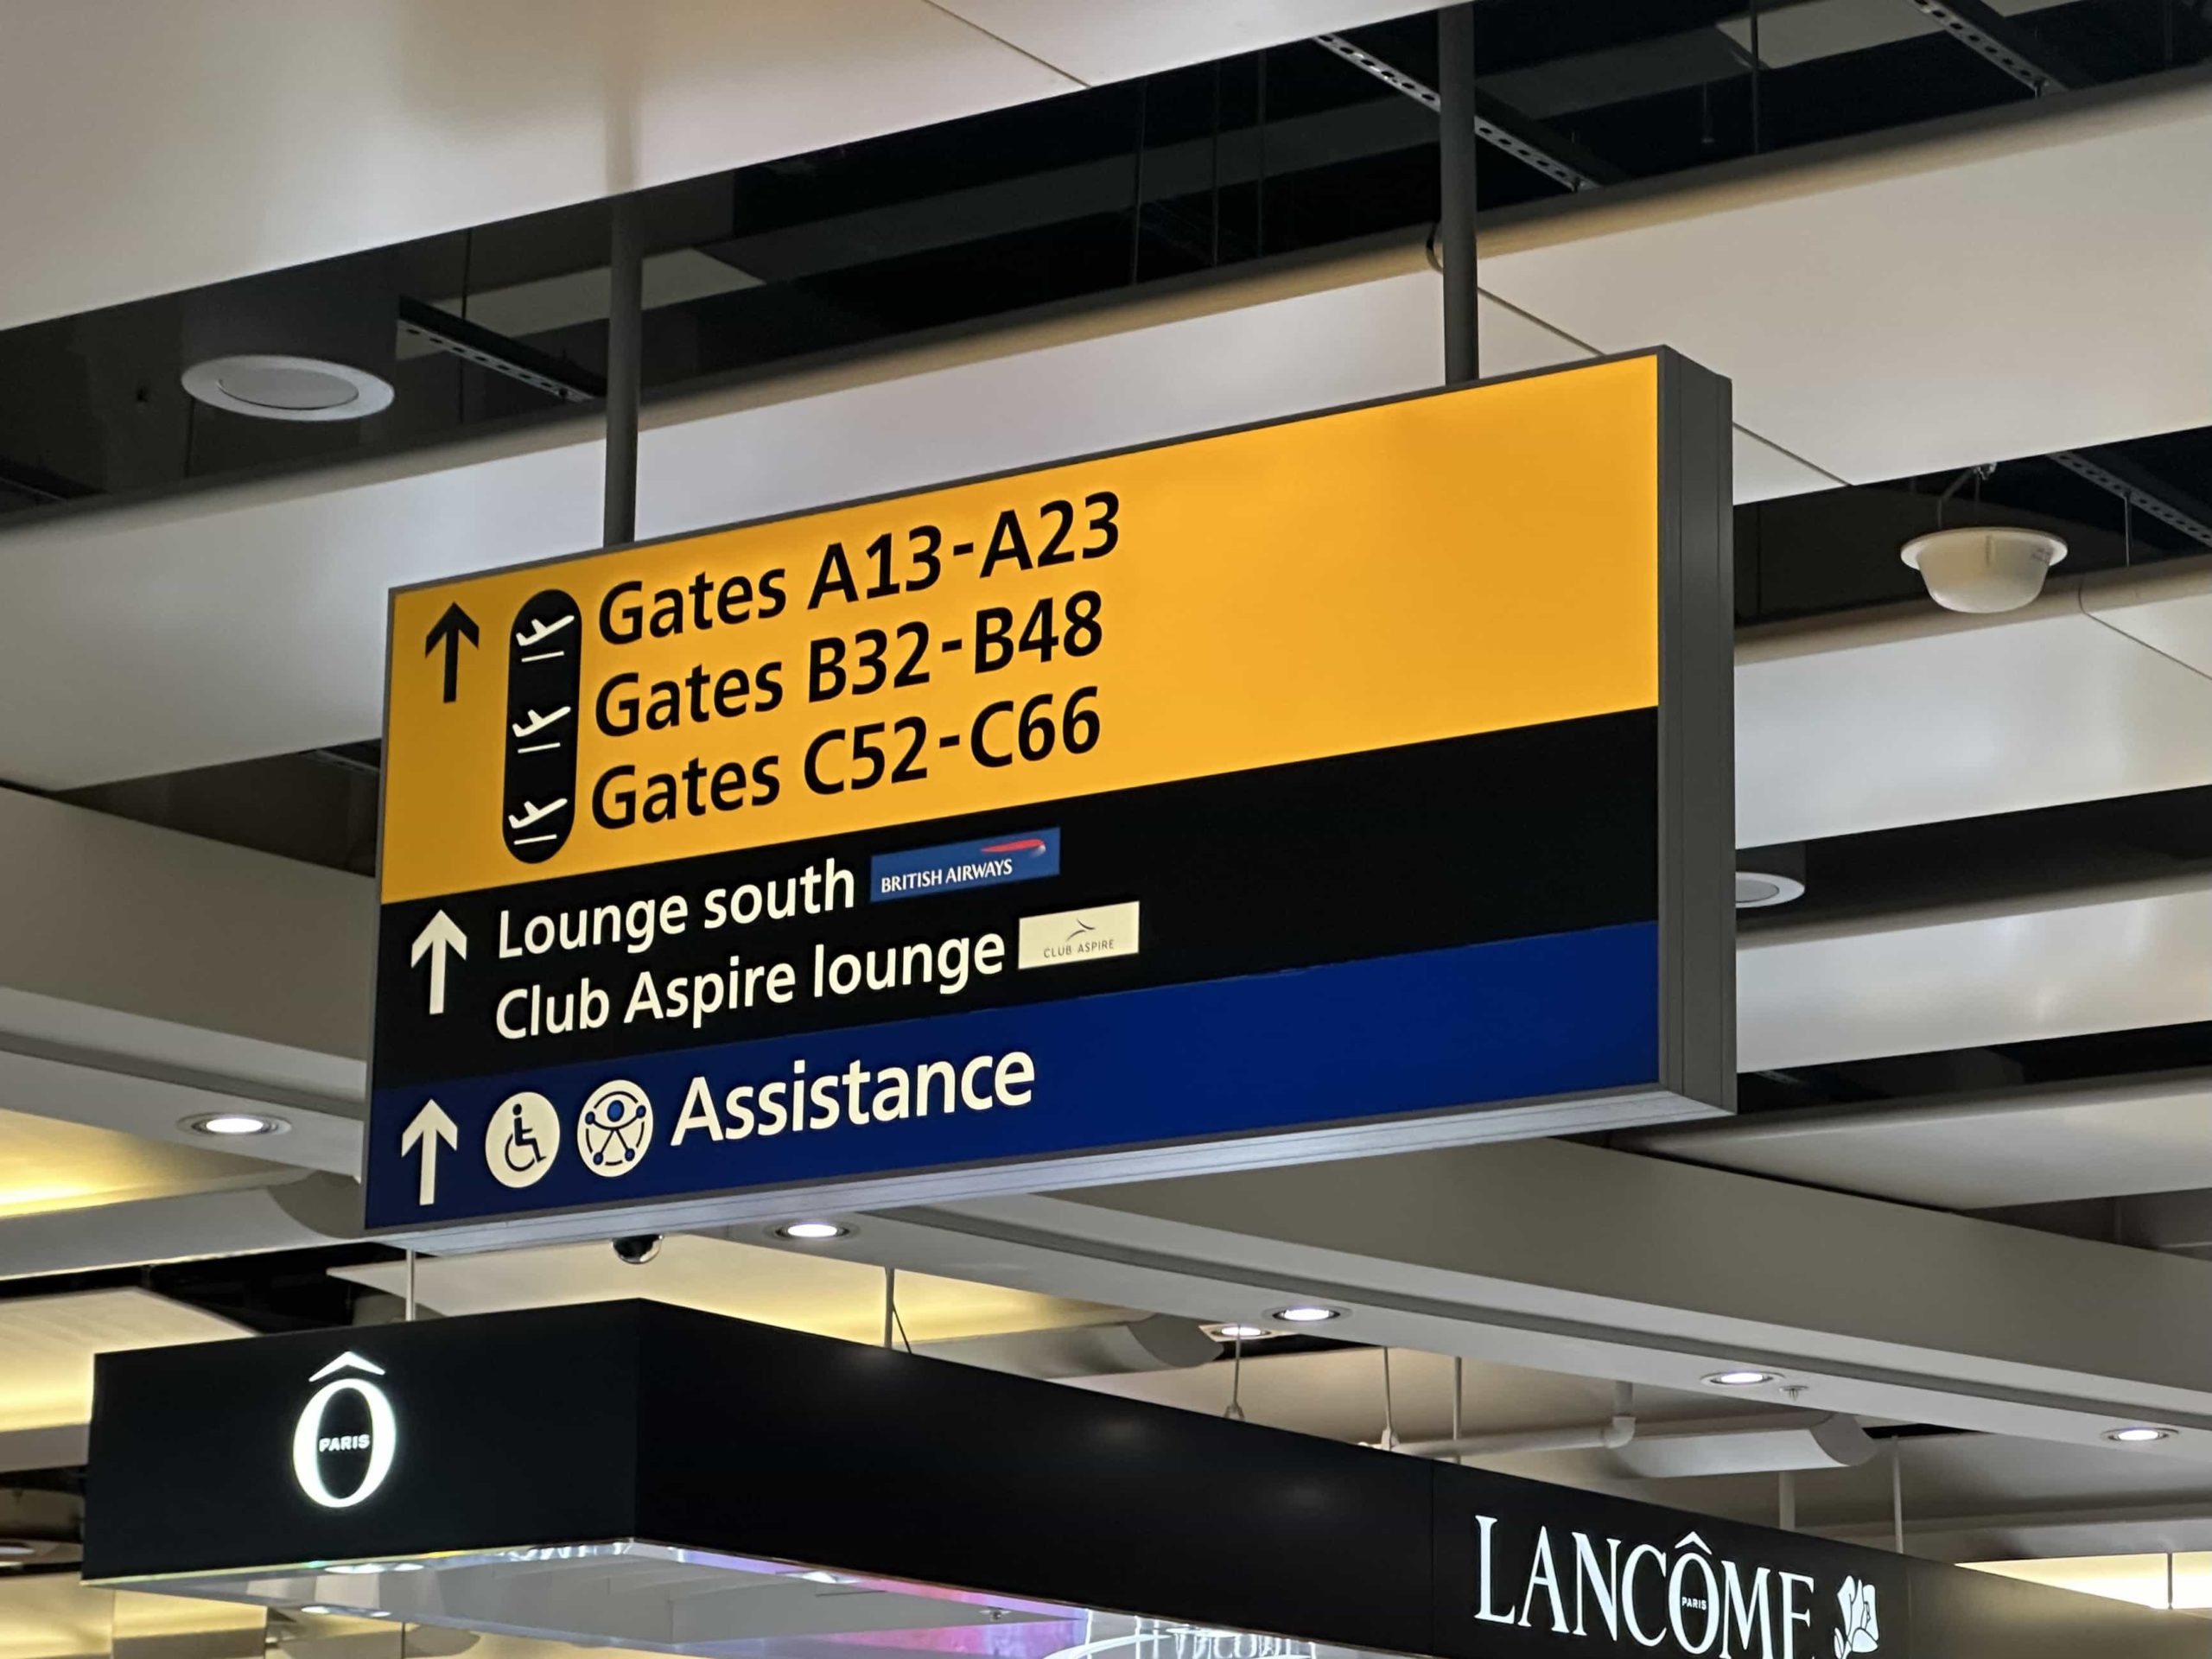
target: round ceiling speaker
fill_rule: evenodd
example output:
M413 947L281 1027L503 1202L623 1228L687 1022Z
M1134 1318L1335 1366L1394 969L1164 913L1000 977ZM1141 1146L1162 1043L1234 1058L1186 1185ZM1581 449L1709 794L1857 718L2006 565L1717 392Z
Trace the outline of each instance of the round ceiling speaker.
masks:
M185 368L181 378L184 390L206 404L257 418L296 422L324 422L360 419L389 407L395 395L391 383L369 372L326 359L277 353L239 353L206 359Z
M2048 570L2067 555L2066 543L2056 536L2027 529L1981 526L1941 530L1909 540L1899 551L1903 563L1920 572L1931 598L1946 608L1964 613L1993 613L2018 609L2031 602L2041 591Z
M388 408L394 400L398 283L396 264L388 250L237 279L187 294L181 302L181 380L187 392L206 405L260 420L315 423L359 420Z
M1738 909L1768 907L1788 903L1802 896L1805 889L1802 880L1778 873L1738 870L1735 874L1735 907Z

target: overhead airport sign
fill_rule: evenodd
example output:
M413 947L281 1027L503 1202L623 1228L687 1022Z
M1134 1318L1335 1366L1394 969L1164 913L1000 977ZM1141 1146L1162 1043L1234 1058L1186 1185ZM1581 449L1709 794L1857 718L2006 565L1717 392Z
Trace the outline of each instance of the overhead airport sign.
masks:
M418 588L392 596L378 998L367 1176L370 1224L405 1230L530 1213L540 1236L591 1230L576 1213L616 1208L671 1221L791 1212L830 1189L856 1204L1612 1125L1726 1108L1730 1078L1728 433L1725 384L1663 352L1398 400Z
M2018 1659L2021 1654L2186 1659L2202 1652L2202 1621L1799 1534L1757 1527L658 1304L625 1301L103 1355L97 1363L88 1472L86 1580L185 1596L352 1610L407 1622L624 1649L753 1659L772 1651L1014 1659L1306 1659L1360 1652L1473 1659ZM319 1468L301 1478L295 1418L304 1384L343 1376L376 1383L315 1408Z

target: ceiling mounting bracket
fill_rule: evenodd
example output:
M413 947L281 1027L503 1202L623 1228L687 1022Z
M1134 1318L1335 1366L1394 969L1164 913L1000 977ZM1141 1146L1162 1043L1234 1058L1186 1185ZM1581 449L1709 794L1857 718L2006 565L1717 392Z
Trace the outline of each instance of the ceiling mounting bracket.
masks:
M2049 460L2114 495L2131 507L2183 534L2207 549L2212 549L2212 527L2196 513L2204 511L2193 502L2183 504L2167 493L2155 480L2141 475L2132 476L2091 460L2077 451L2051 452Z
M1474 123L1477 137L1573 192L1619 181L1625 175L1532 119L1499 104L1494 97L1484 96ZM1406 97L1440 115L1441 101L1438 91L1337 34L1312 36L1313 42Z
M1961 43L2038 96L2082 86L2087 79L2046 48L2031 42L2017 27L1981 0L1912 0L1913 5Z

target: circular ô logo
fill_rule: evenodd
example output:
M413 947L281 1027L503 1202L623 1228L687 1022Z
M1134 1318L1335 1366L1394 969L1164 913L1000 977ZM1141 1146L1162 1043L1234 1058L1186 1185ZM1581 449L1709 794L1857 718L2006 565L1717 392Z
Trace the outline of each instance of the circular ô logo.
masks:
M642 1160L652 1143L653 1129L652 1104L643 1090L633 1083L620 1079L605 1083L588 1097L577 1117L577 1145L586 1166L599 1176L612 1177L626 1173Z
M311 1381L322 1383L302 1408L293 1432L291 1449L293 1473L301 1491L312 1503L327 1509L346 1509L365 1501L380 1487L391 1470L397 1443L396 1414L390 1398L378 1383L360 1376L333 1376L335 1372L350 1369L382 1376L382 1369L349 1351L316 1372ZM332 1422L334 1404L348 1396L358 1402L366 1418L365 1427ZM326 1471L325 1458L350 1471L358 1463L349 1491L334 1491Z

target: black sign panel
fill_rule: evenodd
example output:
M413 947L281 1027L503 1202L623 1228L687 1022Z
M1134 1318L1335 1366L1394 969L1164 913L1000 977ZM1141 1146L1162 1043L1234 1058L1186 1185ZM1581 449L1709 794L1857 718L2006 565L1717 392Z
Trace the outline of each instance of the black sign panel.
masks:
M603 1062L699 1047L734 1009L753 1038L929 1017L958 1007L1011 1007L1065 997L1062 976L1020 971L980 941L1016 939L1024 910L1144 901L1145 949L1082 964L1088 990L1111 993L1426 951L1551 931L1622 927L1650 912L1656 802L1637 769L1654 741L1655 716L1632 712L1045 804L1009 833L1005 813L938 821L919 834L908 826L538 884L517 897L504 888L386 906L377 996L385 1050L378 1085L506 1072L524 1049L542 1065ZM918 840L996 852L1029 841L1053 856L1036 877L963 891L959 928L942 927L945 899L929 889L886 903L880 870ZM443 914L479 949L432 1014L419 991L423 969L406 945ZM833 981L855 961L859 982L841 997ZM1014 853L1001 860L1020 875L1032 861ZM824 995L785 995L819 982ZM549 959L566 976L548 982Z
M507 1547L630 1534L635 1529L632 1472L639 1402L633 1304L613 1308L563 1309L104 1355L98 1359L87 1508L88 1575L130 1576L498 1545ZM366 1445L332 1444L365 1435Z
M957 1605L991 1597L1011 1619L1087 1608L1166 1621L1184 1632L1257 1631L1295 1643L1461 1659L2016 1659L2094 1652L2110 1659L2196 1659L2200 1623L1868 1550L648 1303L607 1304L103 1356L98 1363L87 1511L86 1578L282 1604L288 1582L320 1586L296 1599L330 1600L373 1580L317 1576L356 1562L421 1567L401 1587L520 1557L532 1572L601 1572L629 1540L690 1562L701 1551L747 1569L930 1589ZM874 1624L873 1646L969 1651ZM599 1630L594 1638L696 1652L651 1630ZM443 1591L416 1604L467 1626Z
M1528 1483L1478 1471L1440 1466L1436 1474L1438 1649L1454 1659L1510 1652L1557 1656L1646 1651L1671 1659L1911 1659L1908 1559L1890 1554L1567 1490L1533 1488Z

